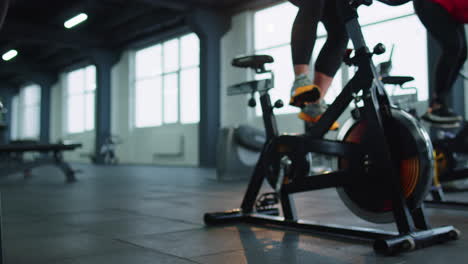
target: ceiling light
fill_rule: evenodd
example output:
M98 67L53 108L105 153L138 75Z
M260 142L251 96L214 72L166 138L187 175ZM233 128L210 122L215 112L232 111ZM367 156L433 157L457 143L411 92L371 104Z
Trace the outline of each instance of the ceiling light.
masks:
M68 20L64 23L64 26L68 29L69 29L76 26L77 25L87 20L88 16L88 15L84 13L81 13Z
M18 55L18 54L17 50L11 49L13 50L11 50L7 52L2 55L2 59L5 61L8 61L12 59Z

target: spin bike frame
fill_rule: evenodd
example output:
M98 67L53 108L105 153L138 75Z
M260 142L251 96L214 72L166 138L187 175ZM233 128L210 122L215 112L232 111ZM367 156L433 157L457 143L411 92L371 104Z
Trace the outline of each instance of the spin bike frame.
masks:
M355 58L350 59L351 63L358 66L358 71L317 123L304 135L279 135L271 101L268 92L264 92L260 98L263 111L263 119L267 135L267 142L261 154L247 189L240 209L218 213L205 214L205 223L209 225L242 222L261 225L269 225L293 228L337 236L374 241L374 249L378 252L386 254L392 254L412 249L419 248L454 239L457 235L457 231L451 226L430 229L422 208L411 210L407 207L397 172L393 165L385 132L387 120L391 119L391 104L382 84L378 79L378 75L372 60L372 54L367 47L358 20L357 7L362 4L371 4L373 0L356 0L353 6L348 5L346 1L341 1L347 30L356 50ZM352 181L353 177L351 170L347 169L326 174L309 177L305 175L299 175L290 183L282 185L279 194L284 217L254 213L255 202L266 176L268 147L273 144L277 144L290 147L292 156L303 157L309 152L318 153L349 159L365 150L371 150L368 154L374 157L373 161L376 167L381 169L383 182L392 189L393 197L393 213L398 229L398 233L372 229L344 226L319 224L298 219L292 195L296 193L334 187L344 186ZM364 103L361 114L368 122L368 131L372 131L372 136L365 137L363 143L357 144L322 139L332 125L346 109L361 90Z

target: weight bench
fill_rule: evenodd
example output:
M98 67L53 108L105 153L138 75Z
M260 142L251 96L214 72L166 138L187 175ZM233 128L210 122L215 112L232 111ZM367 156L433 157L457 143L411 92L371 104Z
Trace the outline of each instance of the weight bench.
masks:
M66 178L66 182L76 182L75 172L63 158L63 151L72 151L82 146L82 144L74 143L43 144L31 141L18 141L10 144L0 145L0 177L8 176L8 175L19 172L23 172L25 177L26 178L31 176L31 170L34 168L46 165L53 165L62 170ZM41 154L31 160L23 158L25 153L33 153L31 152Z

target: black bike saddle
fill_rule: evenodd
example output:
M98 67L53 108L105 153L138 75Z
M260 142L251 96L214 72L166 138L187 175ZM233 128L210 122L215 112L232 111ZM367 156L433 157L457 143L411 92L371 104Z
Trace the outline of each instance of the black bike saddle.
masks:
M382 78L382 81L384 84L397 85L401 86L408 82L410 82L414 80L414 78L409 76L388 76Z
M274 61L273 57L272 57L268 55L249 55L251 56L247 56L237 57L232 60L232 65L236 67L243 68L264 69L265 64L269 63L273 63Z

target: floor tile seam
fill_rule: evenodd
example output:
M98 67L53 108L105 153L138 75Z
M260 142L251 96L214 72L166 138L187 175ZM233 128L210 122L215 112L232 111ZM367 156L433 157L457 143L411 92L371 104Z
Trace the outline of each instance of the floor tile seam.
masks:
M189 229L188 229L173 231L158 233L146 234L136 235L132 235L121 237L105 237L107 238L116 239L129 242L129 241L126 240L126 238L143 237L149 237L147 236L157 237L172 234L174 234L186 232L195 231L203 229L204 228L191 228ZM101 236L101 235L94 233L88 231L89 233L97 236Z
M116 238L117 239L112 239L114 240L124 244L127 244L135 247L138 248L150 251L163 255L172 257L186 261L194 263L199 263L187 258L175 255L170 254L166 252L162 251L156 249L143 246L136 243L131 242L124 240Z
M11 237L7 236L4 234L2 234L2 239L5 241L18 241L26 239L42 239L40 238L46 239L61 238L68 237L71 235L90 235L101 238L112 239L114 238L111 238L102 236L88 232L85 230L80 229L80 230L73 233L68 232L66 233L59 233L47 235L48 234L28 235L21 236L21 238L15 238L11 239Z
M131 215L119 217L114 219L98 221L92 221L93 225L95 223L107 223L121 221L126 220L130 220L153 219L169 220L173 221L175 220L178 222L185 223L185 221L181 221L177 219L173 219L165 217L161 217L159 216L142 214L138 212L129 210L127 211L135 215ZM75 228L81 226L85 225L85 226L89 224L90 223L81 223L81 224L62 222L58 221L61 223L66 226L75 227ZM186 223L188 224L192 224L194 223L188 222ZM195 225L199 225L201 224L197 224Z
M118 218L110 220L97 221L93 221L89 223L62 223L65 225L71 227L78 228L82 228L86 229L86 225L87 226L91 224L103 224L107 223L120 221L127 220L133 220L144 219L144 216L137 216L135 217L128 217Z
M80 224L67 222L55 221L50 221L51 216L48 216L34 221L22 222L17 222L15 223L11 222L14 224L36 224L41 223L52 222L61 224L66 227L72 227L76 228L80 226L89 224L90 223ZM139 215L135 216L124 216L110 220L96 221L92 221L92 223L101 223L128 219L137 218L135 219L146 217L150 217L148 216L142 215ZM8 223L4 221L3 224ZM151 216L154 217L156 216Z
M245 247L244 249L234 249L230 250L220 251L216 253L204 254L205 255L194 256L189 257L191 258L201 258L215 256L223 254L226 254L238 252L242 252L246 251Z
M136 214L140 216L151 217L155 217L160 218L166 220L175 221L188 224L196 225L201 227L205 226L199 223L190 221L183 220L176 218L160 216L153 215L142 213L143 212L128 210L131 212ZM202 219L203 217L199 218Z

